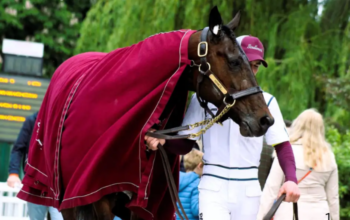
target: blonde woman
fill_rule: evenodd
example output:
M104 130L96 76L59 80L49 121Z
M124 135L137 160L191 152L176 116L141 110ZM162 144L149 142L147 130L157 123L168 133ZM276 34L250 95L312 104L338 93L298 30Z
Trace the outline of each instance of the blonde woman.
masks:
M299 187L301 195L298 202L299 216L300 220L339 220L338 174L338 171L334 155L329 145L325 139L325 130L322 115L313 109L308 109L301 113L293 122L290 132L290 140L292 147L294 153L297 171L297 177L300 182ZM257 220L262 220L273 204L279 193L280 186L284 183L284 175L278 160L274 160L273 164L262 195L261 200L260 207ZM291 220L293 215L292 212L292 203L283 202L280 207L276 212L274 220Z

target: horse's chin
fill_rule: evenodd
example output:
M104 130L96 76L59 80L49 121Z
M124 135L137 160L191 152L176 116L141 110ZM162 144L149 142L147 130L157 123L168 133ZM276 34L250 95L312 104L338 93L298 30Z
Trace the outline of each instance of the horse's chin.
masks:
M252 131L249 126L248 123L244 122L243 121L240 125L240 132L242 136L247 137L252 137L254 136Z
M247 137L254 137L254 133L250 127L248 123L249 122L239 120L239 118L234 117L230 117L231 115L226 114L225 116L221 118L220 122L222 122L226 120L232 120L239 125L240 129L240 132L242 136ZM234 114L234 116L238 116L236 115Z
M237 114L234 114L235 117L230 117L233 115L229 115L227 114L222 117L221 122L225 121L226 120L232 120L236 122L239 126L241 135L245 137L259 137L265 134L268 128L268 127L265 128L261 126L252 118L243 118L243 120L237 117Z
M241 123L240 124L240 132L242 136L247 137L258 137L264 135L266 132L263 128L259 126L255 127L244 121Z

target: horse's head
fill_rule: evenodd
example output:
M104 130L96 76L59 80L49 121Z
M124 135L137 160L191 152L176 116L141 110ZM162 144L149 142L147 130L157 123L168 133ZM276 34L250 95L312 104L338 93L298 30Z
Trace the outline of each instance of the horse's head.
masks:
M219 108L218 113L222 111L227 104L235 102L235 105L222 117L221 122L229 117L235 121L240 127L240 131L243 136L260 136L266 133L267 129L275 122L270 113L252 70L251 70L249 62L244 53L236 41L234 31L239 24L240 16L239 12L227 25L223 26L219 10L215 7L210 11L209 27L197 32L191 36L189 44L189 58L194 61L194 65L198 66L194 72L194 86L202 106L205 107L207 102L211 102Z

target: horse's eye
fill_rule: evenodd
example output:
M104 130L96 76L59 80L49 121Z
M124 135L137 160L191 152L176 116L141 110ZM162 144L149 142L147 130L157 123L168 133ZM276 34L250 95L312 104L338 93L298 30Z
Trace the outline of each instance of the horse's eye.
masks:
M240 61L238 60L231 60L230 59L229 64L231 67L236 67L240 65Z

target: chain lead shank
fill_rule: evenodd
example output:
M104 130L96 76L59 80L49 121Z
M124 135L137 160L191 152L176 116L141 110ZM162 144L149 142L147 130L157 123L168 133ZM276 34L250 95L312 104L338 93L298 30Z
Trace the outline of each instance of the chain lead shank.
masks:
M200 131L196 133L190 134L189 138L195 138L203 134L211 127L225 114L235 105L236 101L235 99L234 102L231 104L227 104L224 109L223 109L219 115L212 119L206 120L193 124L190 125L191 130L192 129L201 125L209 124L204 128L200 130Z

